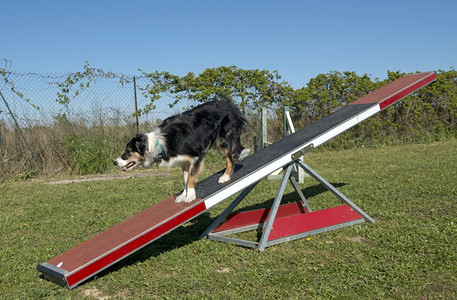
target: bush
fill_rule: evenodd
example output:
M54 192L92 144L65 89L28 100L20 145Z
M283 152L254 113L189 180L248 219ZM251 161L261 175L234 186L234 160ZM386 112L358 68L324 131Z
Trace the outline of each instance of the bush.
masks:
M107 172L112 165L113 157L110 150L110 146L104 134L97 133L93 133L83 137L74 135L70 136L66 144L67 156L67 160L69 164L71 172L77 174L93 174Z

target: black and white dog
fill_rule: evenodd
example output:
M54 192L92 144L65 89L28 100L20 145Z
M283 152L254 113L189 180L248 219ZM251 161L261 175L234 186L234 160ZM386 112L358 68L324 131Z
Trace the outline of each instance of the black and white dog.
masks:
M206 153L214 146L219 149L226 160L226 171L219 179L219 184L229 181L234 171L235 162L243 160L249 153L249 149L245 149L241 143L240 138L247 121L236 106L230 100L224 99L216 101L205 103L183 113L172 116L164 120L162 124L151 132L144 134L138 134L128 142L123 153L113 162L117 166L122 167L124 172L140 165L146 167L158 164L165 167L180 166L183 172L185 187L183 193L176 198L176 202L190 202L196 199L195 187L199 173L202 168Z

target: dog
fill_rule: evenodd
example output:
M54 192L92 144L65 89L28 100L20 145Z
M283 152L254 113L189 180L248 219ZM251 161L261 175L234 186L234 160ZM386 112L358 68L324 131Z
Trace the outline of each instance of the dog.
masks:
M201 172L206 153L213 147L217 148L226 159L226 168L224 174L218 179L218 183L224 183L230 180L233 173L236 162L240 162L248 155L250 150L241 145L241 135L247 123L246 119L235 105L228 98L205 103L185 112L174 115L164 120L162 124L149 133L135 135L126 145L123 153L114 161L114 165L121 167L123 171L127 171L139 165L149 167L157 164L164 167L180 166L183 171L185 190L176 198L175 202L193 202L196 198L195 189L198 175Z

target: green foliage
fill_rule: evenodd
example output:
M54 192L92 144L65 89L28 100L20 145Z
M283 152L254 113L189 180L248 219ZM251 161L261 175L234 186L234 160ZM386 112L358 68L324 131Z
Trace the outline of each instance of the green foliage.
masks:
M391 144L402 142L423 142L441 140L445 137L457 135L457 73L453 68L448 71L437 70L437 81L423 88L389 107L382 112L363 122L337 138L325 147L342 148ZM289 104L293 109L293 120L300 127L307 125L323 117L370 92L406 74L405 73L388 71L386 80L381 81L377 79L373 80L366 74L359 76L353 72L338 72L334 71L327 74L322 74L310 80L307 86L296 91L295 98Z
M160 99L162 94L166 92L170 92L175 94L175 100L169 104L171 108L182 99L185 95L179 92L180 80L179 76L174 75L168 72L162 72L156 71L152 73L147 73L143 72L143 75L151 81L145 87L140 89L144 97L149 99L150 101L142 110L138 110L135 114L140 114L147 113L156 108L155 101Z
M35 170L29 170L31 171L26 171L18 173L13 175L12 178L15 181L20 181L29 180L38 177L38 172Z
M183 98L194 100L196 104L208 101L222 97L230 98L237 101L244 112L247 109L258 110L260 106L275 103L280 103L286 100L293 94L293 90L287 82L280 82L281 77L277 71L272 72L265 70L246 70L238 68L235 66L223 66L216 68L211 68L204 70L201 74L197 75L190 73L182 77L165 72L142 73L150 79L151 83L146 86L143 95L151 100L151 104L149 104L143 112L147 112L151 109L155 108L154 101L160 99L161 94L167 92L171 93L175 98L174 102L170 104L171 107Z
M141 113L146 113L155 108L155 102L165 93L170 93L176 100L169 104L171 108L183 98L194 100L196 104L220 97L227 97L237 101L244 112L256 112L263 106L278 109L286 105L292 107L292 116L297 128L301 128L327 115L357 99L404 75L402 71L388 71L386 80L372 79L369 74L358 75L354 72L348 71L342 72L334 71L312 78L305 87L295 90L286 82L282 81L278 71L271 72L264 70L244 70L235 66L223 67L205 69L200 75L189 73L182 77L165 72L142 73L151 80L142 93L151 101ZM426 87L388 108L384 111L359 125L351 133L343 135L344 142L336 140L330 147L345 148L358 145L367 145L390 144L399 141L428 141L439 140L446 136L457 134L457 74L453 68L448 71L438 70L437 75L437 82ZM272 130L281 131L280 127Z
M232 66L223 66L215 68L208 68L199 74L189 73L183 76L178 76L166 71L147 73L140 70L148 84L136 87L149 101L143 108L133 114L145 114L154 110L159 99L165 95L172 100L168 106L175 107L181 99L191 100L196 105L220 97L227 97L236 102L251 121L244 142L248 147L256 130L257 113L263 106L276 111L276 119L284 105L289 107L297 130L329 114L362 96L404 75L402 71L387 71L387 80L372 79L368 74L359 75L350 71L339 72L334 71L314 77L302 88L294 89L286 82L282 80L278 71L258 70L247 70ZM108 78L116 80L122 85L132 82L134 77L93 68L86 61L83 70L58 77L50 84L59 86L56 101L64 107L55 118L55 124L50 126L28 126L27 133L33 144L34 152L45 168L44 173L65 170L70 166L72 171L79 174L104 172L134 130L112 122L105 122L103 113L96 112L99 123L94 123L89 127L70 120L69 104L88 90L92 88L97 81ZM340 149L409 143L440 141L457 135L457 70L437 70L437 82L429 85L363 122L326 144L322 148ZM12 174L26 174L37 166L30 162L28 155L17 155L23 152L23 145L19 143L14 131L0 125L0 180ZM40 109L28 99L25 91L20 91L10 77L9 62L5 60L4 67L0 69L0 78L13 93L37 109ZM269 133L273 137L282 137L282 121L272 120L269 124ZM218 157L218 153L210 155L209 159ZM125 136L117 131L128 132Z
M100 78L118 78L119 82L122 86L126 83L130 83L133 79L124 75L111 72L107 72L102 69L90 67L88 62L86 61L82 72L71 73L67 76L63 82L57 83L57 86L61 89L57 94L57 102L62 105L66 106L83 91L87 89Z
M103 133L92 133L83 137L74 135L70 136L66 144L66 148L67 152L66 159L73 173L78 174L90 174L103 173L107 172L112 165L113 158L112 151L110 151L110 144Z
M342 73L335 71L325 74L321 74L310 80L306 87L296 91L295 96L292 101L286 103L294 109L294 117L299 124L306 125L331 113L341 107L376 89L379 86L366 74L359 76L354 72L347 71Z
M2 59L2 63L4 64L4 67L0 67L0 76L5 84L5 85L10 87L11 91L20 98L22 99L30 105L37 110L40 110L40 107L32 103L30 99L25 97L23 93L17 89L15 84L13 81L9 80L10 71L8 70L10 67L12 63L8 60L6 59Z

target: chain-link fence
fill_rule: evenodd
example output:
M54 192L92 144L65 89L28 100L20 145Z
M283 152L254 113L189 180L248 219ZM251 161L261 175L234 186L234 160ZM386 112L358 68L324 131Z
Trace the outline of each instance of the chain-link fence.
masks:
M91 73L69 73L65 74L23 73L0 69L0 91L3 97L0 101L0 180L13 176L28 177L43 173L50 174L68 171L80 174L107 172L112 166L112 160L122 149L128 139L137 132L146 132L160 124L163 119L199 104L180 95L176 96L167 92L151 97L149 90L152 83L148 75L132 76L121 74L106 73L100 70L90 69ZM244 136L245 144L250 144L257 129L256 117L252 115L250 125Z
M148 94L148 77L142 75L137 77L120 74L84 74L75 81L75 73L63 74L25 73L0 70L0 90L2 96L0 100L0 180L14 176L29 177L42 172L49 173L68 171L84 174L105 172L112 164L112 160L122 149L129 137L138 132L147 132L167 117L192 106L192 102L186 99L177 100L172 95L165 93L152 104Z
M102 124L119 125L136 124L137 119L136 111L141 110L151 102L149 98L145 97L148 80L145 76L135 76L118 75L114 77L104 76L96 76L73 87L74 91L68 90L69 100L63 104L59 97L63 89L60 85L68 78L68 74L54 74L5 72L3 81L0 85L0 89L7 103L0 101L0 121L7 125L11 125L12 117L16 118L21 127L38 126L49 126L58 118L65 116L70 122L82 123L88 126L98 126ZM189 106L190 102L183 100L172 108L168 105L176 100L170 95L165 93L160 99L154 101L154 109L146 114L139 114L138 123L154 123Z

